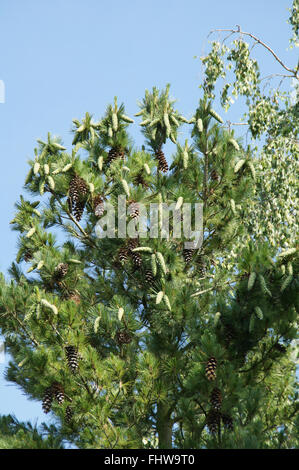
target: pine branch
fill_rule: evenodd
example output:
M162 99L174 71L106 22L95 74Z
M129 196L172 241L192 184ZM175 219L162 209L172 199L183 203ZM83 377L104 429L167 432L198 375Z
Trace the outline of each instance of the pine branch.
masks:
M34 345L38 347L39 346L40 346L39 342L34 338L23 323L19 318L16 312L12 311L8 312L10 313L20 326L24 332L25 334L25 338L26 340L26 335ZM24 338L24 335L23 336Z

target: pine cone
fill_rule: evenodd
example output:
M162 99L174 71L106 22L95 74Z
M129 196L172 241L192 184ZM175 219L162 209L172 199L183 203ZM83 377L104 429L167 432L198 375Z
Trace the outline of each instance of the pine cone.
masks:
M64 400L65 397L64 390L63 386L59 383L58 382L54 382L52 385L52 393L55 400L60 404L62 404Z
M138 247L138 239L136 238L132 238L128 240L127 244L128 250L132 250Z
M153 270L148 269L150 270L146 270L145 275L145 279L148 284L152 284L154 281L154 277L152 271Z
M28 249L28 250L25 251L24 256L24 261L27 262L31 261L33 257L33 255L32 251Z
M95 216L100 217L103 215L104 211L104 202L103 198L99 195L97 195L93 200L93 208Z
M205 276L206 272L206 266L202 256L199 256L196 262L197 262L199 275L201 276Z
M71 424L73 416L73 411L71 407L69 406L67 406L65 412L65 421L68 425Z
M223 424L226 429L230 431L233 431L233 420L231 416L227 414L222 414L221 416Z
M69 189L69 196L71 200L73 203L77 203L80 199L88 194L89 190L89 188L85 180L77 175L75 175L70 182Z
M220 389L215 387L212 391L211 395L211 399L210 399L212 407L216 410L220 410L222 402L222 395Z
M72 179L69 186L69 194L68 203L70 212L73 213L77 221L81 220L89 190L89 188L85 180L77 175L75 175Z
M138 186L139 185L140 185L145 188L148 188L149 186L149 185L144 178L142 171L140 171L134 178L134 184Z
M128 253L132 259L135 266L139 268L141 266L142 262L142 258L140 254L141 253L131 251L139 246L138 239L136 238L132 238L134 239L129 239L127 243L128 251Z
M183 256L186 263L189 263L191 261L193 254L194 250L190 249L184 249L183 252Z
M75 219L76 219L78 223L81 219L84 211L85 205L86 204L85 201L78 201L75 206L73 211L74 213Z
M156 151L155 156L158 161L158 170L164 172L164 173L168 171L168 166L164 153L161 149L160 149Z
M209 430L212 434L214 434L218 431L220 424L220 420L221 416L219 412L217 410L211 409L208 414L207 417L207 423Z
M205 371L207 379L210 381L212 381L216 379L216 372L217 362L216 358L212 356L213 357L210 357L206 365Z
M133 201L129 201L129 214L131 218L138 218L140 214L139 208L139 204L137 202Z
M46 414L50 412L52 404L53 398L53 396L52 387L48 387L45 391L42 404L42 408L43 410Z
M219 182L218 181L220 180L220 176L219 175L216 171L217 170L213 169L210 174L212 180Z
M124 247L123 247L119 250L118 254L118 258L120 262L124 262L128 260L128 250L126 246Z
M120 158L124 159L125 154L124 149L123 149L120 147L112 147L109 151L107 159L107 165L110 165L112 161L116 160L116 159Z
M131 252L131 255L133 262L134 265L139 268L142 264L142 258L140 254L141 253L135 252Z
M69 265L66 263L59 263L55 268L55 276L56 280L60 280L65 277L68 271Z
M68 346L64 349L66 350L66 354L68 366L70 368L71 372L75 373L78 367L78 351L76 347L72 346Z
M122 344L128 344L132 341L132 337L130 333L126 330L118 330L116 334L116 338L117 342L121 345Z

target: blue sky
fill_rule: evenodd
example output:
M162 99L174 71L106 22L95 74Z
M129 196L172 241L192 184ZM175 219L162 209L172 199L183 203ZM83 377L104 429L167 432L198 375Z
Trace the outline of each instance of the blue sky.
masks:
M162 87L171 82L171 95L177 99L177 109L190 118L200 96L201 70L200 61L193 56L202 56L209 51L207 36L210 30L216 28L233 28L239 23L244 31L252 32L271 46L283 60L292 67L296 61L296 51L287 51L290 28L286 22L291 0L252 0L248 3L237 0L213 0L209 2L201 0L134 0L109 2L100 0L2 0L0 4L0 79L5 83L5 103L0 103L0 157L1 161L0 188L1 232L0 271L6 272L16 253L16 233L12 232L9 223L14 213L14 203L22 192L24 178L29 168L26 160L32 157L37 138L45 138L48 131L61 136L65 144L70 148L72 118L82 118L87 110L97 118L102 116L108 103L113 101L115 95L125 103L127 115L132 115L137 112L137 100L143 97L145 88ZM20 420L47 421L41 410L41 403L28 401L16 387L3 380L4 365L0 363L0 414L14 413ZM271 55L257 46L254 54L260 61L265 75L282 71ZM137 125L132 127L132 134L139 146L143 142ZM225 118L233 120L238 118L239 113L237 109Z

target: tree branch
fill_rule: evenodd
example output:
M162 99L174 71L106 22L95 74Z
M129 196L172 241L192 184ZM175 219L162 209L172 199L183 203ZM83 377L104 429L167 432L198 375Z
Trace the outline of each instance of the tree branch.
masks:
M293 76L299 80L298 69L292 69L284 64L283 62L271 48L265 43L251 33L242 31L240 27L239 25L237 30L229 29L215 29L210 32L210 34L214 32L229 32L232 34L238 33L242 35L248 36L250 37L265 48L272 54L275 59L286 71L290 72Z

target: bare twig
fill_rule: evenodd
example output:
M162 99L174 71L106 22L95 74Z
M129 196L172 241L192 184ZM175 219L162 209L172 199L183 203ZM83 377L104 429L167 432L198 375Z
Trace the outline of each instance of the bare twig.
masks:
M274 77L283 77L283 79L286 78L293 78L293 75L286 74L274 73L269 75L268 75L262 78L261 77L261 81L268 79L270 79Z

